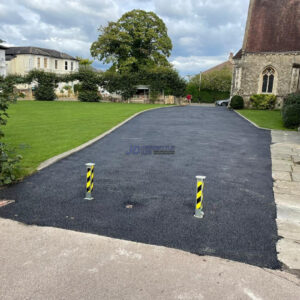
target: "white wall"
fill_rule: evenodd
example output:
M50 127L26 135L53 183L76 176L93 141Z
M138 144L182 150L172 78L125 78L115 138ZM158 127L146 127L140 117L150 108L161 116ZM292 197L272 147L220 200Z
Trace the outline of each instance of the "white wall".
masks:
M67 74L71 72L74 72L78 70L79 65L78 61L64 59L54 58L48 56L44 56L25 54L17 55L17 57L8 62L8 66L7 71L8 74L17 74L24 75L33 69L38 69L59 74ZM66 61L68 66L67 70L65 70L65 63ZM57 69L55 66L55 61L57 61ZM72 62L73 64L73 70L71 70ZM37 62L40 61L40 64Z
M0 49L0 76L6 76L6 66L5 55L5 51L4 49Z

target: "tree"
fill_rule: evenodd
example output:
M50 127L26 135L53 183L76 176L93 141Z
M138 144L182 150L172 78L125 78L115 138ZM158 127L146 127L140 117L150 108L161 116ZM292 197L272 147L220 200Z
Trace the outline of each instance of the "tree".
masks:
M170 56L172 48L172 43L167 33L167 28L162 20L154 13L141 10L134 10L124 14L117 22L109 22L108 26L99 28L100 34L97 41L94 42L91 47L91 55L107 64L112 63L111 69L120 72L136 72L154 66L167 66L170 64L166 58Z
M89 58L83 58L78 56L75 58L79 61L79 65L80 67L82 66L86 67L91 65L93 62L94 61L87 59Z
M231 87L232 75L232 70L229 68L227 68L226 67L219 70L212 71L206 74L203 74L202 83L202 85L204 89L220 91L221 92L229 92Z

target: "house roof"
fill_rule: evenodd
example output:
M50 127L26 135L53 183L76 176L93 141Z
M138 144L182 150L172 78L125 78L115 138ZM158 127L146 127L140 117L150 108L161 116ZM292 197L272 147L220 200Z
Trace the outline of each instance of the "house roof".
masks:
M250 16L248 32L246 34L245 48L244 50L251 53L262 52L285 52L300 51L300 0L253 0L253 5L249 15Z
M46 56L57 58L73 60L78 60L73 57L65 53L50 49L35 47L11 47L6 50L6 53L7 59L14 57L19 54L28 54Z
M225 68L232 69L233 67L233 65L231 61L227 61L225 62L224 62L207 70L202 73L203 74L207 74L211 72L221 70Z
M8 49L8 48L2 45L0 45L0 49L4 49L4 50Z

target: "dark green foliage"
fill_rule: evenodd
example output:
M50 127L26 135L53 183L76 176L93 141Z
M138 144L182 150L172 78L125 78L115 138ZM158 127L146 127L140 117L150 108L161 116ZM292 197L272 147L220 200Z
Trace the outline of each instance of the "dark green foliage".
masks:
M287 96L284 100L284 102L282 110L282 115L284 126L288 128L295 128L300 126L300 93L294 93L296 94L291 94Z
M290 128L295 128L300 126L300 104L291 104L289 105L285 105L282 111L283 122L285 127Z
M294 94L290 94L286 97L285 97L284 101L283 108L286 106L296 104L300 104L300 93L296 93Z
M276 100L276 96L271 94L272 95L264 94L259 94L255 95L252 95L250 98L250 102L252 106L252 108L262 110L271 110L275 108Z
M31 82L36 81L38 85L34 91L34 95L36 100L45 101L52 101L56 99L56 96L55 91L56 85L60 80L58 76L54 73L49 72L45 72L42 70L33 70L28 73L27 79Z
M78 99L83 102L98 102L100 101L100 97L98 93L98 87L99 81L98 74L92 70L93 69L86 67L84 67L79 69L78 73L74 75L80 82L80 87L78 91L79 95L78 94Z
M135 94L137 85L149 85L152 92L152 96L162 92L163 90L166 95L173 95L177 97L183 96L185 91L186 84L185 80L180 77L176 70L169 67L158 67L150 69L146 69L140 72L127 72L119 73L111 70L104 73L102 77L102 86L106 88L109 92L113 93L114 92L122 95L123 99L126 100L130 98ZM152 100L156 97L152 98Z
M22 156L16 154L14 150L9 148L8 146L1 142L0 143L0 186L10 184L14 182L17 178L17 174L19 170L19 168L18 164L22 158Z
M170 66L167 58L171 55L172 43L167 33L167 29L163 21L154 13L141 10L133 10L126 13L116 22L109 22L107 27L99 27L100 34L97 41L94 42L91 47L91 55L96 58L105 63L112 63L111 71L126 72L138 72L146 68L152 68L156 66Z
M214 90L201 89L199 92L199 86L190 82L190 83L187 84L187 86L185 94L188 95L188 94L192 95L192 102L197 103L201 102L202 103L213 103L218 100L220 100L229 99L230 95L230 92L225 92Z
M74 85L74 93L77 95L79 92L81 88L81 84L79 83L75 84Z
M244 107L244 101L242 97L237 95L233 96L230 102L230 107L234 109L243 109Z
M14 91L14 84L22 82L22 78L19 78L15 76L8 76L4 78L0 76L0 134L0 138L4 138L4 134L1 127L6 125L8 116L7 111L8 107L10 103L16 101L18 95ZM13 182L16 178L16 173L18 169L18 163L21 159L21 156L15 155L12 149L10 149L2 142L0 142L0 185L9 184Z

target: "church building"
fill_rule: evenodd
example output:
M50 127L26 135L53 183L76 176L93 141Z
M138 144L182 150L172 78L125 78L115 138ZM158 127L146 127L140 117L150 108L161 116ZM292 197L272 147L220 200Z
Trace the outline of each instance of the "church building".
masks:
M285 96L291 93L300 92L300 0L250 0L247 24L242 48L233 58L234 63L233 78L231 92L231 96L238 95L243 97L246 105L249 104L250 97L254 94L273 94L277 96L277 107L280 107Z

